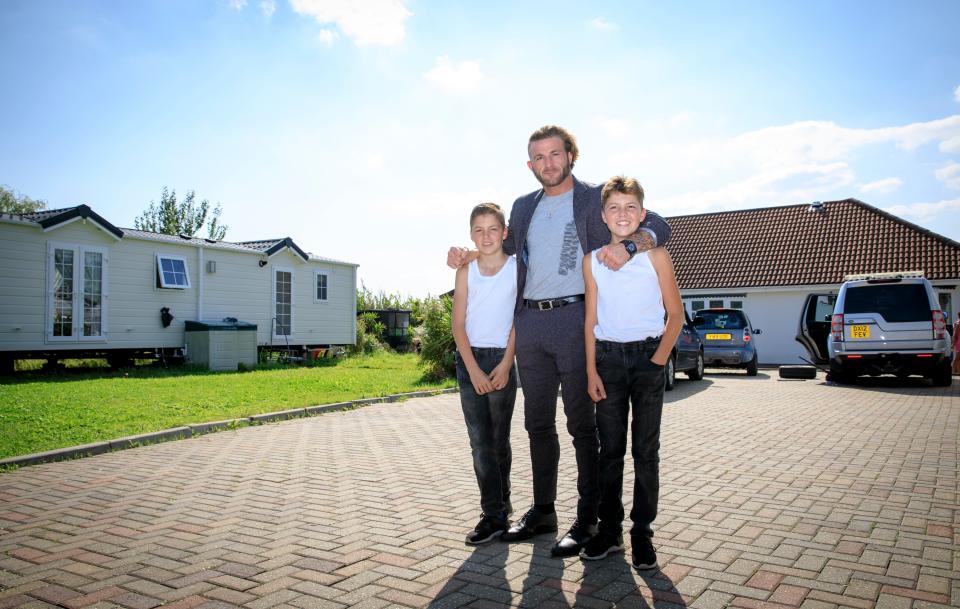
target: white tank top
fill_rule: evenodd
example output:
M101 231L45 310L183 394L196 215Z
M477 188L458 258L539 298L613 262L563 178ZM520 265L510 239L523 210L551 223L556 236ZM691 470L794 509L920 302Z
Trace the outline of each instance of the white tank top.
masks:
M598 322L594 329L594 335L597 339L623 343L659 337L663 334L665 326L665 312L657 273L647 252L636 254L620 271L612 271L597 260L597 249L591 253L591 270L597 286L597 312Z
M517 274L516 259L510 256L498 272L492 276L481 275L476 259L469 264L467 282L468 292L466 318L465 324L467 336L471 347L506 347L512 326L517 292Z

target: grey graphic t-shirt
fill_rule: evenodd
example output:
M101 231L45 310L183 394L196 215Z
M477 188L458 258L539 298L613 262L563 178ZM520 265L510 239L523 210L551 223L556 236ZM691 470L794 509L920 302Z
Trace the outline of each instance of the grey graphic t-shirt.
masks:
M573 215L573 189L558 196L543 196L534 213L526 240L527 256L527 274L523 298L535 300L549 299L584 293L584 286L582 272L583 252L578 238Z

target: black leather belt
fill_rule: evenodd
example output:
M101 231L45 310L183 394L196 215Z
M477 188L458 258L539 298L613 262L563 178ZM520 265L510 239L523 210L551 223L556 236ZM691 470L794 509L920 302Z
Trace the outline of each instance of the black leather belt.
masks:
M543 311L561 307L566 305L584 301L584 294L578 294L554 299L534 300L524 299L524 306Z

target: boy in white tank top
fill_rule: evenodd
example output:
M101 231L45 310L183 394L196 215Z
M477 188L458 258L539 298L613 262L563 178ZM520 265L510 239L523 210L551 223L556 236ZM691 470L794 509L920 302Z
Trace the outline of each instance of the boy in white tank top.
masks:
M627 424L632 405L631 445L635 471L631 519L632 563L636 569L654 569L658 564L651 540L653 533L651 525L656 516L659 490L659 438L665 378L664 367L681 330L684 314L671 258L664 248L658 247L646 252L638 253L619 271L613 272L597 261L595 252L586 255L583 264L585 287L585 338L588 392L596 405L596 416L600 442L600 500L598 532L583 548L581 558L597 560L624 549L622 530L624 511L622 500L624 459L627 443ZM634 179L617 176L608 181L601 194L602 216L611 233L611 243L618 243L634 233L645 216L642 186Z
M505 217L500 207L492 203L482 203L474 208L470 216L471 237L479 253L477 260L457 269L452 316L452 328L457 350L457 374L462 408L467 429L481 498L482 519L466 537L468 546L493 541L509 527L511 450L509 437L517 385L517 377L514 365L515 341L513 321L517 290L516 260L503 251L502 244L507 232Z

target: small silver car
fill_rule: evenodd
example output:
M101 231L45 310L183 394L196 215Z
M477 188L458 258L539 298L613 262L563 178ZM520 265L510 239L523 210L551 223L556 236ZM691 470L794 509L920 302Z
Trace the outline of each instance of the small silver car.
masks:
M741 309L712 308L697 311L694 318L694 324L703 342L704 360L707 367L725 367L744 368L749 376L757 375L758 356L752 336L761 333L761 329L754 329L745 313Z

